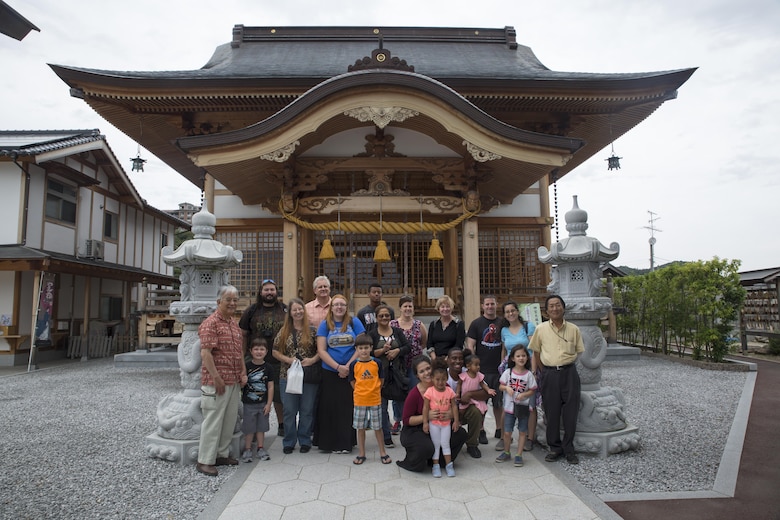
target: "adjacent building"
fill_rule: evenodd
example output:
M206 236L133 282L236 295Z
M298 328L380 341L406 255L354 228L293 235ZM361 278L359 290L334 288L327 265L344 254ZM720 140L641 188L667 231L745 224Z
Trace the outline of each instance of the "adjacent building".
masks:
M161 248L172 242L176 228L189 228L187 223L149 205L140 197L99 130L56 130L52 131L0 131L0 189L4 201L0 208L0 325L0 365L26 364L32 342L40 346L44 354L51 347L62 346L68 336L131 333L130 315L138 308L138 288L143 281L153 286L170 287L177 282L172 269L161 260Z

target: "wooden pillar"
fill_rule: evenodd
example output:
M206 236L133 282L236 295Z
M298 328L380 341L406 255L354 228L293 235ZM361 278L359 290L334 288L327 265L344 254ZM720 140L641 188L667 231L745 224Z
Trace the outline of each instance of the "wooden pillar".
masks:
M137 296L137 307L139 315L137 325L138 329L137 331L138 337L137 350L147 350L147 331L148 315L146 311L148 290L146 278L144 278L138 289Z
M316 258L319 253L314 247L314 232L303 228L299 228L300 271L299 276L303 278L301 299L305 302L312 300L314 296L312 285L314 277L322 273L315 273Z
M37 354L36 337L35 337L38 313L42 274L42 271L35 271L33 285L33 295L31 309L31 332L30 337L31 341L30 348L30 352L28 360L28 372L37 369ZM18 343L16 348L12 347L13 356L15 354L19 344Z
M616 318L613 307L614 303L614 287L612 274L608 272L606 285L607 289L607 295L611 301L610 309L608 315L608 332L607 341L608 345L617 343L617 339Z
M444 232L443 237L444 258L445 266L444 274L445 294L449 295L455 302L457 306L461 304L457 288L458 282L458 277L461 267L459 261L458 231L456 227ZM459 310L453 309L453 313L463 314L463 308Z
M85 290L83 324L82 334L86 337L86 341L82 345L82 354L81 361L88 361L89 337L89 328L91 285L91 276L85 276Z
M299 275L298 262L298 246L299 236L297 224L284 220L283 229L283 277L282 281L283 295L285 302L293 297L297 297L298 279Z
M209 174L206 174L204 180L204 199L203 203L206 208L206 210L213 214L214 214L215 179Z
M464 300L464 314L463 318L468 327L469 323L480 315L480 295L479 272L479 255L478 228L477 217L468 220L463 223L463 269L462 273Z

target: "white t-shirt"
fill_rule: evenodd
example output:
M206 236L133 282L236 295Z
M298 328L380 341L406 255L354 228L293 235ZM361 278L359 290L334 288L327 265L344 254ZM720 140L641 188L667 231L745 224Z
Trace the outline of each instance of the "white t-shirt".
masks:
M521 393L537 388L537 383L532 372L524 369L525 373L521 375L515 372L514 369L507 369L500 377L500 384L511 387L515 392L515 396ZM509 395L508 392L503 392L503 407L505 412L510 413L514 413L514 405L517 404L531 405L529 396L519 400Z

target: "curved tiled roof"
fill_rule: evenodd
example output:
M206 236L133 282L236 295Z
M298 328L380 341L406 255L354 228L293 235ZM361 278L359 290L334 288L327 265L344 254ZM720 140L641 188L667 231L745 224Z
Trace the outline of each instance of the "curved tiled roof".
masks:
M530 47L519 45L514 41L514 28L488 29L334 27L246 27L239 25L234 28L234 41L218 46L210 59L201 69L170 71L116 71L52 65L57 70L68 70L85 74L151 82L155 80L230 80L287 79L292 81L306 79L322 80L343 74L358 60L369 55L378 45L415 68L414 72L448 83L459 80L509 80L597 82L644 79L680 71L625 73L562 72L550 70L539 61Z
M98 129L90 130L8 130L0 131L0 156L32 156L69 147L97 141L105 140L105 136L101 135Z

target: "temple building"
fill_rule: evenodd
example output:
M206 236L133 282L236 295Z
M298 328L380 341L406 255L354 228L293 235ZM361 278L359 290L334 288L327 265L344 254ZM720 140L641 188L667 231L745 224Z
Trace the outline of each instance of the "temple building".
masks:
M201 70L134 72L51 66L72 93L204 191L204 205L217 216L217 240L242 251L245 259L230 275L246 303L253 299L262 278L276 279L285 299L298 295L310 300L314 276L328 274L335 293L345 293L361 308L371 283L381 282L387 302L394 305L401 294L414 293L419 313L429 312L437 296L447 293L455 299L459 313L469 320L479 315L480 293L527 303L544 299L550 268L538 261L537 247L551 245L550 186L652 114L662 103L676 97L678 89L696 69L616 74L558 72L547 69L528 47L518 44L514 28L326 27L235 27L230 42L220 46Z

